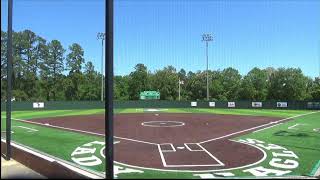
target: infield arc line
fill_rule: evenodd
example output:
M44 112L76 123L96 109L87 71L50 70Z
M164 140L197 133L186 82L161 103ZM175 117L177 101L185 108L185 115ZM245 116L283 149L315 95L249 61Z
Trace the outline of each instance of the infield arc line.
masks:
M258 161L251 164L248 164L243 166L231 168L224 169L206 170L176 170L166 169L152 168L144 167L133 165L131 165L123 163L116 161L114 161L116 164L121 165L128 167L135 168L143 170L150 170L166 172L189 172L194 173L216 172L227 171L241 169L253 166L259 164L264 161L267 157L267 155L265 151L262 148L255 145L243 142L241 142L234 140L228 140L235 142L248 145L253 147L259 150L263 153L263 157Z
M263 161L266 157L266 153L260 148L256 146L250 144L244 143L245 144L252 146L259 149L260 150L264 153L264 156L261 160L251 164L240 167L231 168L227 169L211 170L189 171L191 170L168 170L164 169L148 168L136 166L129 165L115 161L116 163L131 167L134 167L142 169L147 169L165 171L171 171L175 172L179 171L184 172L210 172L223 171L227 170L238 169L254 165ZM294 116L287 118L286 118L273 122L258 126L244 130L229 134L229 135L224 136L208 140L198 143L199 145L203 143L208 142L227 137L243 132L258 128L272 124L273 124L284 121L290 119L307 115L317 113L319 113L320 111L314 111L316 112L312 112ZM24 120L13 118L11 119L13 119L29 123L32 123L44 126L70 130L78 132L82 132L90 134L101 135L103 135L102 134L85 131L68 128L61 127L59 126L49 125L45 125L41 123L32 122ZM161 152L160 146L159 144L147 142L149 144L157 145L160 152ZM128 138L123 138L131 141L142 142L142 141L130 139ZM161 158L164 162L164 164L166 164L164 160L163 155L164 154L160 153ZM147 143L145 142L144 142L142 143Z

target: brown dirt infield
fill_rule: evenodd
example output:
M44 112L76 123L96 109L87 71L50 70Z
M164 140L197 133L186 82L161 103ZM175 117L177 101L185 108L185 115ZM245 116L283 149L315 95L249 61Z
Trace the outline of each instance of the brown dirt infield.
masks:
M268 127L270 123L279 120L279 118L252 116L226 115L206 114L174 113L162 113L158 114L150 113L135 113L131 114L116 114L114 120L114 133L115 137L114 156L115 161L129 165L140 167L168 170L177 170L202 171L225 169L241 167L255 163L259 161L264 157L264 153L255 147L229 140L240 135L260 129L253 127L267 125L260 128ZM48 123L51 125L78 130L102 134L105 132L105 122L104 115L91 115L87 116L77 116L59 117L30 120L44 125Z

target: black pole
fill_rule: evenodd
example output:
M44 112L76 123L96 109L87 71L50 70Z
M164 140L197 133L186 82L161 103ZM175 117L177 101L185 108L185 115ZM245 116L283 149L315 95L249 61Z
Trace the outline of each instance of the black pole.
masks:
M8 0L8 23L7 42L7 94L6 113L6 141L7 149L6 160L10 160L11 156L11 109L12 89L12 63L12 18L13 0Z
M106 88L106 124L106 147L108 154L107 152L106 159L106 178L109 179L113 179L114 172L113 169L113 0L106 0L106 37L106 64L105 72L106 76L106 84L105 82Z

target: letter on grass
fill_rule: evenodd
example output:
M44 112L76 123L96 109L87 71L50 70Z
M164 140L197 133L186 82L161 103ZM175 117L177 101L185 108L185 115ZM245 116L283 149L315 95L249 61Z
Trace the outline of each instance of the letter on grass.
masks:
M281 161L284 161L282 159L278 158L273 158L269 163L271 166L279 168L289 169L293 169L298 167L299 163L297 161L286 159L282 164Z
M85 166L93 166L100 165L102 162L99 158L93 155L94 156L86 157L78 158L72 157L72 160L78 164Z
M281 176L287 174L291 172L290 170L285 171L281 170L272 169L268 169L261 166L257 167L245 170L242 172L248 172L255 176L266 176L270 175L277 176Z
M127 173L143 173L143 171L139 170L132 169L130 168L126 168L114 165L114 174L115 178L119 177L117 176L118 174Z
M281 149L285 150L287 149L278 145L273 144L269 144L266 146L265 146L261 144L257 144L257 146L261 147L267 150L277 150Z
M283 153L279 153L273 152L272 153L274 157L292 157L298 159L298 157L294 152L290 151L283 151Z
M89 154L87 153L93 154L96 150L96 148L89 148L81 147L77 147L75 151L70 155L72 156L82 154Z

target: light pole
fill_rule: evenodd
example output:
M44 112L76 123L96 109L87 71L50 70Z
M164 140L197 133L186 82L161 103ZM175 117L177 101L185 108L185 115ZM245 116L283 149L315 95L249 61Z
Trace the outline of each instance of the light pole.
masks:
M101 81L101 100L102 102L104 97L103 93L104 95L104 90L103 85L104 85L103 70L103 54L104 50L103 47L103 43L105 39L105 33L98 32L100 33L97 34L97 38L98 40L101 39L102 44L102 48L101 63L101 76L102 74Z
M318 72L319 70L318 78L320 78L320 40L318 43L318 62L319 60L318 64L319 66L318 69L319 67Z
M179 84L178 82L179 86L179 102L181 98L180 91L181 93L181 84L184 84L184 81L181 81L179 77Z
M203 34L202 37L202 41L205 41L206 43L206 70L207 86L207 101L209 101L209 86L208 71L208 43L209 41L213 41L213 38L211 34Z

